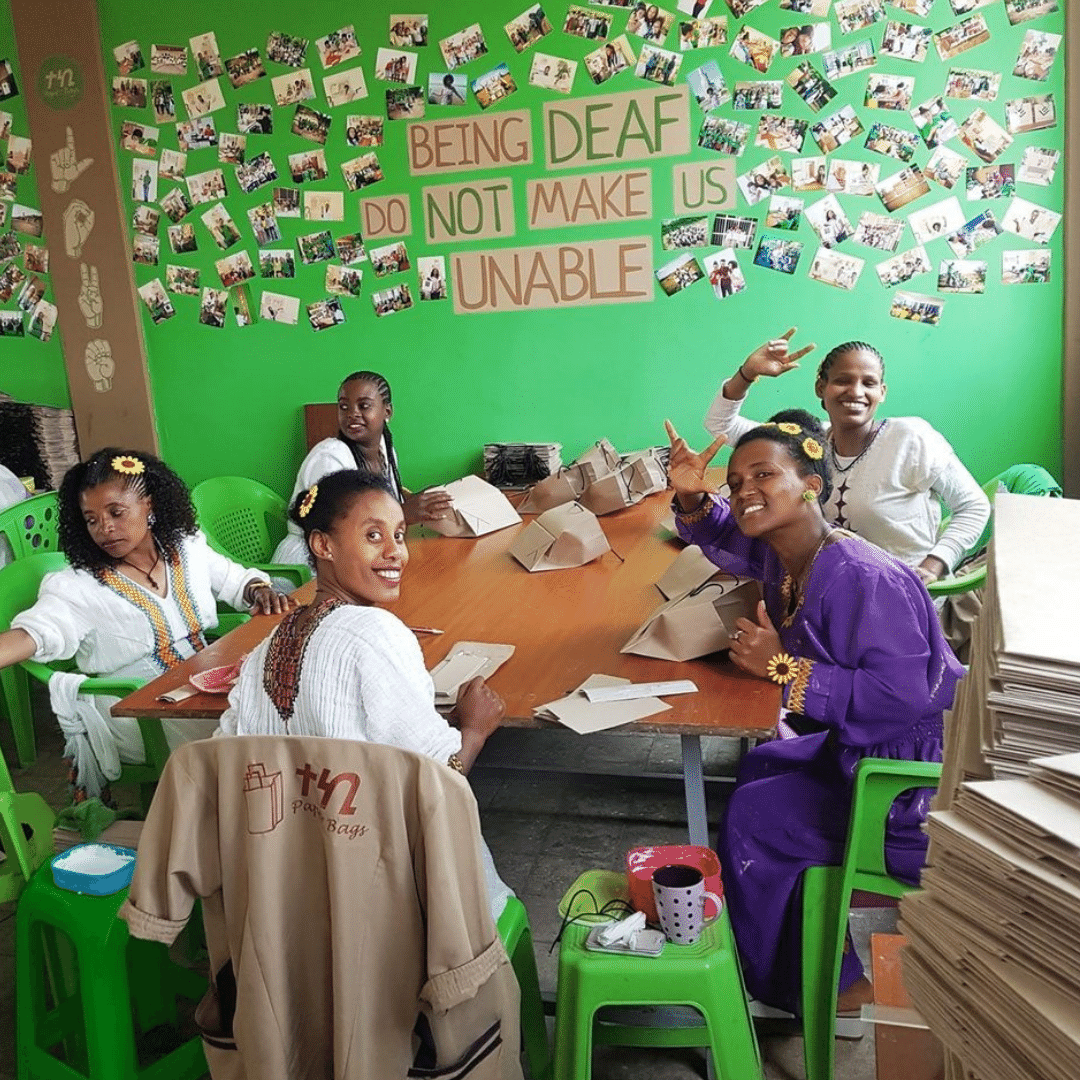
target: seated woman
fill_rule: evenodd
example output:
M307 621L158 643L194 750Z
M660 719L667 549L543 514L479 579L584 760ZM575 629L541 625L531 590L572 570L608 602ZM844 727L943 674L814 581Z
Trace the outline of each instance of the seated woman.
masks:
M74 657L82 675L151 679L205 646L205 632L217 626L216 600L261 612L285 611L292 603L275 591L261 572L244 568L210 549L197 525L189 493L182 480L157 458L145 453L107 447L67 471L58 494L59 543L71 567L44 577L36 604L13 619L10 631L0 634L0 668L31 658L45 663ZM95 796L109 802L108 780L118 777L120 763L143 763L144 748L136 719L109 716L115 696L76 696L81 677L58 673L50 681L51 703L67 738L64 754L70 758L76 801ZM212 733L205 724L189 721L165 721L163 727L170 746Z
M942 435L918 417L875 419L878 406L885 400L884 361L877 349L863 342L849 342L833 348L820 364L814 389L831 421L825 444L835 482L833 493L822 505L826 519L869 540L912 567L927 584L951 572L980 537L991 513L988 499ZM815 347L811 345L788 352L793 329L755 349L719 391L704 421L708 431L732 444L758 424L738 415L749 387L761 376L776 377L799 366L797 361ZM951 518L940 536L941 502L950 509Z
M408 561L403 510L389 482L380 476L352 469L328 474L296 499L290 515L302 532L318 579L314 603L291 613L245 660L221 721L220 735L294 734L365 740L395 746L431 757L467 774L489 735L498 728L505 710L503 702L479 677L462 686L452 717L459 727L452 726L435 710L433 685L414 635L398 618L380 606L398 599L403 571ZM483 849L494 918L498 920L510 892L497 877L487 848Z
M787 422L754 428L739 440L728 464L729 501L711 493L704 471L725 439L721 436L699 455L667 425L672 448L670 470L679 533L725 570L761 580L764 596L755 622L739 619L730 648L731 660L743 670L785 685L788 724L800 734L757 746L743 758L719 842L725 893L748 987L755 998L777 1007L798 1012L800 988L800 874L811 865L839 865L843 859L854 769L863 756L941 761L943 710L950 707L962 669L944 641L934 607L916 572L848 531L828 526L821 509L831 490L821 427L809 431ZM933 792L920 788L904 794L893 804L886 834L886 861L891 873L917 884L927 842L921 828ZM862 1001L869 988L854 949L844 955L840 984L842 1010Z
M357 469L384 476L394 494L403 504L407 523L438 519L450 512L451 500L444 490L435 487L412 494L402 487L392 436L388 423L394 413L390 387L383 375L370 371L358 371L347 376L338 390L338 436L323 439L310 450L301 465L290 500L290 504L328 473L348 469ZM287 534L275 550L272 562L301 565L309 560L302 530L290 520Z

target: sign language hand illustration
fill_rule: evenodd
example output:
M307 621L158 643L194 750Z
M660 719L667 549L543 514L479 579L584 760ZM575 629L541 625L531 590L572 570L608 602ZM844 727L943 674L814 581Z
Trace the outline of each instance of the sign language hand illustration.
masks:
M64 193L93 162L93 158L86 158L79 162L75 149L73 132L70 126L66 128L66 145L50 155L50 165L52 176L52 189L58 193Z
M66 208L63 214L64 236L65 248L69 257L76 258L80 256L84 245L94 227L95 217L94 213L86 203L80 199L74 199Z
M98 329L102 324L103 318L103 304L99 286L99 276L96 266L88 266L84 263L80 263L81 287L78 296L78 303L88 329Z
M84 362L89 376L94 385L95 390L102 393L108 392L112 386L112 378L115 371L115 363L113 359L109 342L101 339L94 339L87 343L84 355Z

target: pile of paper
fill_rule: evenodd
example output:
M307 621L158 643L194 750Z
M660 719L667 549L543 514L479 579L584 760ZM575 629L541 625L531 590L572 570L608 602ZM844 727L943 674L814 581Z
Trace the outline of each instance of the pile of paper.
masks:
M931 841L929 864L922 877L923 891L903 898L900 926L911 944L905 954L904 977L908 992L934 1032L955 1057L954 1075L989 1080L1071 1080L1080 1075L1080 753L1031 760L1027 779L964 783L949 809L932 812L928 825Z
M67 470L80 459L72 410L18 403L4 395L0 395L0 462L18 476L33 476L38 489L58 488Z
M484 474L489 483L501 488L513 488L526 487L558 472L562 465L560 443L494 443L484 445Z
M1075 612L1080 611L1080 547L1075 540L1080 524L1080 502L1003 493L996 495L994 537L991 543L983 610L973 625L970 672L961 684L948 727L943 781L937 807L946 809L960 783L967 779L1026 777L1033 757L1080 751L1080 633L1071 625Z
M630 680L613 676L595 674L566 696L549 703L535 707L533 712L536 717L560 723L579 734L588 734L610 729L668 710L672 706L653 696L624 700L590 701L585 692L591 689L630 686Z

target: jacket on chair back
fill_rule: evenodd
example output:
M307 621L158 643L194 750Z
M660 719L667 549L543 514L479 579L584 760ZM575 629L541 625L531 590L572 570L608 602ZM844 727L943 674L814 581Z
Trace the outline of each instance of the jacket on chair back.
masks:
M134 879L120 913L135 936L172 944L201 897L213 980L198 1012L213 1080L396 1080L411 1076L479 1080L519 1080L519 988L491 918L479 852L479 822L475 801L465 779L432 758L365 742L299 737L221 737L184 744L171 755L163 774L141 838Z

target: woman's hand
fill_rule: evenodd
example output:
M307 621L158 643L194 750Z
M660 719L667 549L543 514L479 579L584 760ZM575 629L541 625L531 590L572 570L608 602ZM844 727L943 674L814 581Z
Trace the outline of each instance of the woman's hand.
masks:
M730 639L729 654L736 666L759 677L768 678L768 662L784 650L778 634L768 616L764 601L759 601L756 623L746 618L739 618Z
M286 612L295 607L296 603L292 596L281 593L266 583L259 582L249 588L249 601L252 614L277 614Z
M463 734L467 732L486 738L499 727L505 714L505 703L486 683L482 676L478 676L459 687L456 704L451 716L457 720Z
M927 556L919 565L914 568L924 585L929 585L947 575L948 569L944 562L935 556Z
M452 498L443 488L436 487L409 494L405 499L403 506L406 523L412 524L441 519L449 516L452 512Z
M776 377L799 367L798 360L816 348L816 344L812 343L794 352L789 351L790 340L796 331L796 327L791 327L783 335L762 344L747 356L739 370L745 381L752 381L760 376Z
M714 488L705 477L706 470L720 448L726 441L725 435L718 436L705 451L699 454L690 449L684 439L679 436L670 421L665 420L665 428L670 441L671 451L668 466L669 481L683 510L692 510L702 503L701 496L711 494Z

